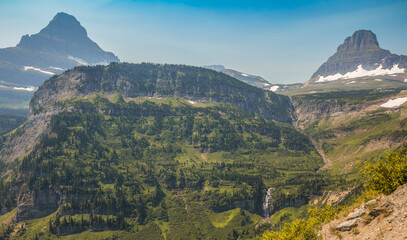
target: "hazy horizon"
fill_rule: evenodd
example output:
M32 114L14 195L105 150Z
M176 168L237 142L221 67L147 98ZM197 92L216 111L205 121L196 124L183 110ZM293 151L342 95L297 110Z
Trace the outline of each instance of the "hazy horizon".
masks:
M361 29L370 29L376 34L381 47L397 54L407 54L407 31L404 25L407 21L407 1L340 1L291 1L184 1L180 0L152 1L91 1L87 2L73 1L54 1L0 0L0 26L3 32L0 37L0 48L16 46L22 35L39 33L58 12L65 12L76 17L86 29L90 38L106 51L110 51L117 55L123 62L146 62L182 64L199 66L219 64L232 69L255 75L261 76L272 83L286 83L305 82L327 58L333 54L346 37L352 35L354 31Z

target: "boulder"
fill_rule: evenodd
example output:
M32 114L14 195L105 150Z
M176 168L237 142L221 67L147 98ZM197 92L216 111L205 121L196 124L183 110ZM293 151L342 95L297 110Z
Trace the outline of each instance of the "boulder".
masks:
M359 218L354 218L354 219L342 222L338 224L335 228L340 231L348 231L352 229L354 227L358 225L358 223L361 219L361 217L357 217Z
M349 220L357 218L362 216L365 212L365 210L363 209L356 209L356 210L348 215L347 220Z

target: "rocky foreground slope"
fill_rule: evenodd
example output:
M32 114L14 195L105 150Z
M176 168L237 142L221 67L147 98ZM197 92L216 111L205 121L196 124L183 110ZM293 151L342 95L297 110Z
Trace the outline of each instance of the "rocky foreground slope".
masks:
M321 233L323 239L328 240L346 239L363 240L368 239L372 240L379 239L407 239L407 183L406 185L401 186L389 196L381 196L363 204L356 208L346 216L333 221L328 224L323 226Z

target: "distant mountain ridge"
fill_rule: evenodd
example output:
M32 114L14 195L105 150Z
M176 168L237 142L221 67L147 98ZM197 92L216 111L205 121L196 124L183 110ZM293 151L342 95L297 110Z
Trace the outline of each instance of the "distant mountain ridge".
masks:
M348 79L376 77L385 76L395 80L404 80L407 76L405 69L407 68L407 56L393 54L388 50L380 48L376 35L371 30L358 30L351 36L346 38L343 43L337 48L337 52L333 55L324 63L323 63L313 75L308 83L320 83Z
M0 50L0 80L8 84L18 86L39 86L50 76L61 73L67 69L80 65L94 65L101 64L105 65L111 62L120 62L119 58L112 53L103 50L87 36L87 31L74 16L61 12L52 19L48 25L37 34L29 35L24 35L16 47L11 47Z
M249 74L240 72L232 69L227 69L222 65L211 65L207 66L202 66L205 68L224 73L228 75L246 83L253 86L261 88L267 90L271 90L271 86L272 87L270 82L269 82L263 78L262 77ZM273 92L274 91L276 90L272 90Z

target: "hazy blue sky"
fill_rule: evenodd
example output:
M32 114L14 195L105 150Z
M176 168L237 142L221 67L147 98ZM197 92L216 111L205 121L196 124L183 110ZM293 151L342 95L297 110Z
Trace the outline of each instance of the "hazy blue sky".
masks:
M18 0L0 0L0 48L14 46L18 43L22 35L36 33L46 26L56 13L62 11L75 16L87 30L90 38L96 42L105 50L114 52L122 61L135 62L175 63L197 65L221 64L240 71L261 76L273 83L282 83L303 82L309 79L313 72L331 55L335 52L337 47L348 36L358 29L369 29L376 33L381 47L398 54L407 54L407 1L378 1L374 0L350 1L271 1L217 1L213 0L205 1L172 0L152 1L120 0L82 1L78 0L52 1Z

